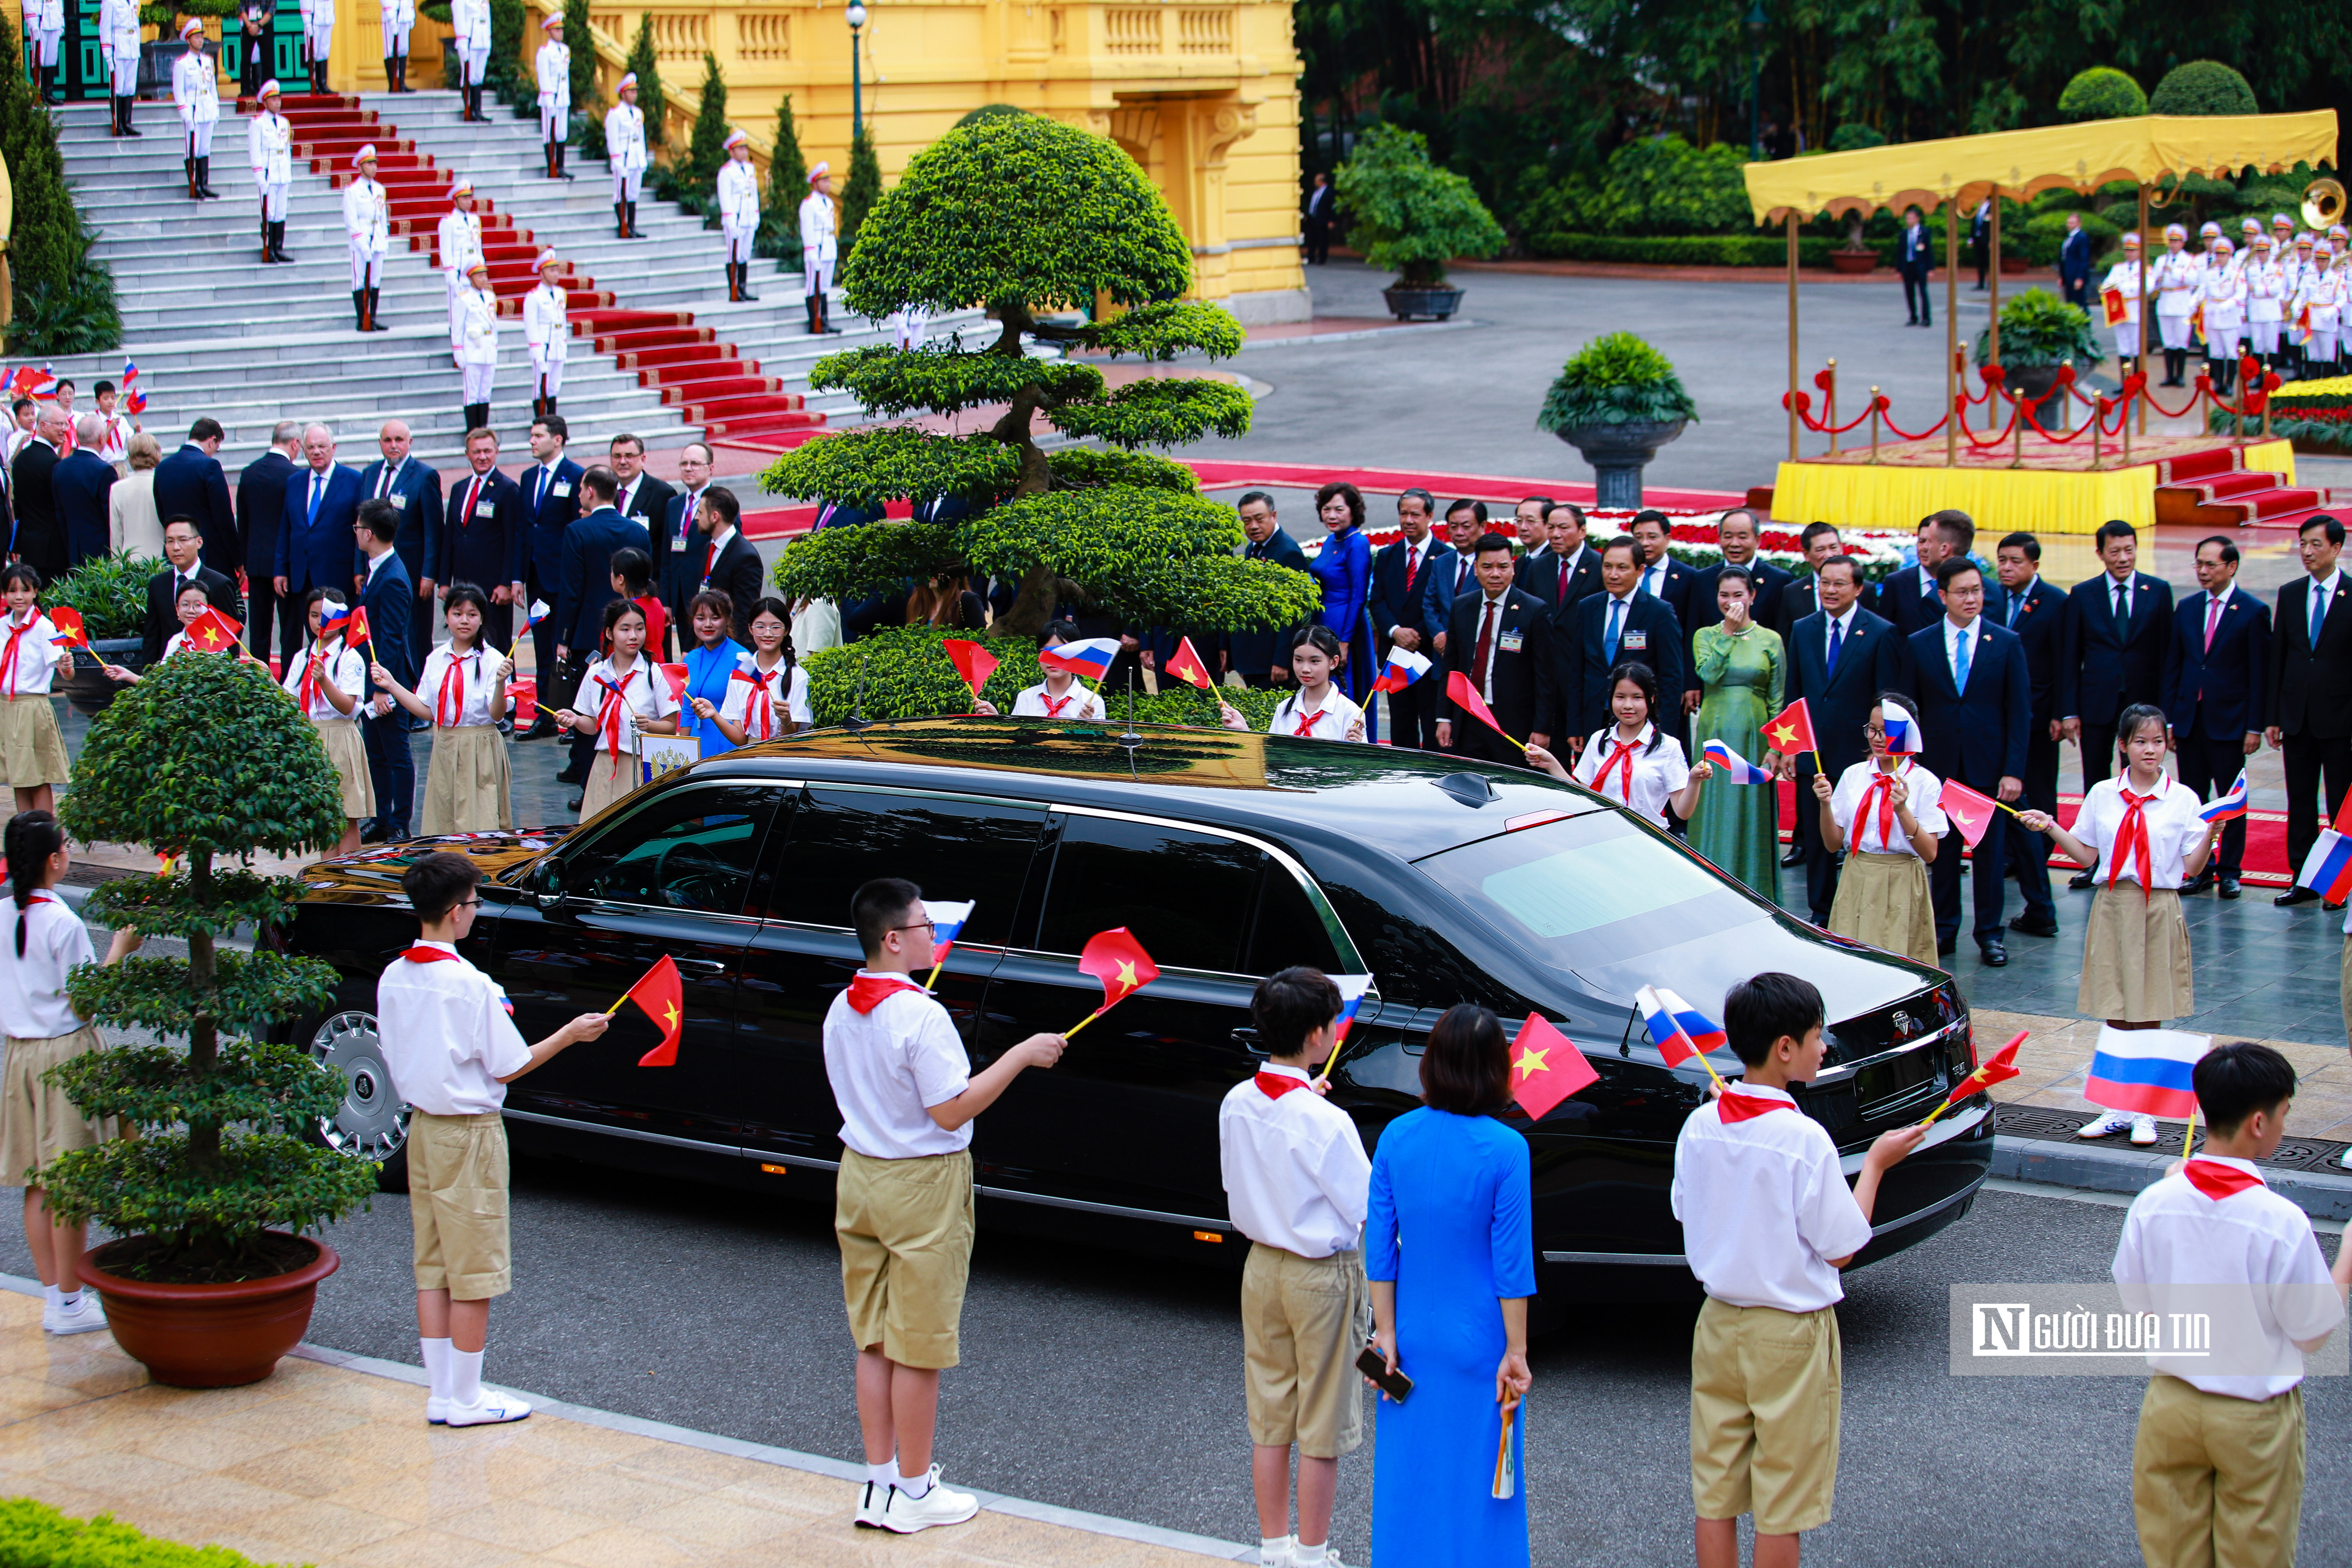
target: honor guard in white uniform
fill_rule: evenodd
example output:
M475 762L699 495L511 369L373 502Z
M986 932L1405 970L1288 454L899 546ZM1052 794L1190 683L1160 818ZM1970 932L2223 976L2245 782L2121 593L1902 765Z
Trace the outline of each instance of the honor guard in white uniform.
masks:
M446 285L446 300L454 324L456 306L459 296L466 289L468 271L473 263L484 259L481 217L472 210L474 198L470 181L461 177L451 189L452 210L440 220L437 230L437 253Z
M64 102L58 86L59 49L66 25L66 0L27 0L24 9L26 30L32 43L37 70L36 88L43 101L52 106Z
M2119 376L2130 374L2142 354L2141 315L2141 277L2140 239L2136 232L2122 236L2123 258L2112 266L2100 285L2104 310L2104 296L2111 290L2122 295L2124 319L2114 327Z
M452 314L451 338L454 362L461 373L465 429L488 428L490 401L499 350L499 303L490 289L488 263L478 258L470 263L467 286L460 293Z
M131 123L131 107L135 100L141 49L141 26L137 0L101 0L98 26L105 47L110 69L113 113L111 131L116 137L142 135Z
M2181 387L2190 335L2190 319L2197 306L2200 272L2198 258L2185 250L2186 229L2174 223L2165 229L2166 251L2149 263L2151 292L2155 295L2157 319L2166 362L2165 387Z
M292 177L290 121L279 111L282 91L275 79L263 83L260 94L261 107L253 118L248 130L248 157L260 203L264 263L289 263L294 259L284 248L285 213Z
M377 319L383 268L389 251L389 214L387 192L376 177L377 153L373 144L363 145L352 158L357 174L343 191L343 218L347 230L357 329L363 333L388 331Z
M548 16L543 25L548 37L535 55L537 98L542 139L546 145L547 176L551 179L569 179L563 169L564 144L569 135L571 51L562 39L562 16L560 11Z
M809 173L810 192L798 209L809 333L815 336L831 331L824 316L837 258L837 224L828 163L821 162Z
M491 22L489 0L451 0L452 43L460 59L464 110L462 120L468 122L484 122L487 119L481 109L482 88L491 47Z
M2248 217L2241 221L2241 236L2235 240L2230 264L2232 269L2242 275L2253 258L2254 241L2262 234L2262 226L2258 219Z
M2227 237L2216 235L2207 251L2207 268L2200 289L2208 368L2217 392L2227 396L2233 388L2245 318L2245 291L2243 279L2235 265L2234 247Z
M2290 319L2300 321L2308 312L2309 335L2305 346L2308 373L2321 377L2329 374L2337 353L2347 280L2340 263L2326 246L2315 244L2313 267L2289 307Z
M202 51L203 25L200 19L190 16L181 26L180 36L189 47L173 65L173 95L186 137L185 166L190 199L198 200L217 196L209 185L209 165L213 135L219 115L215 61Z
M2302 378L2305 349L2294 327L2294 301L2301 289L2305 278L2312 269L2313 237L2308 232L2290 230L2277 238L2274 256L2283 279L2286 320L2283 327L2280 354L2283 363L2293 369L2297 379Z
M726 160L718 170L716 187L725 246L730 300L756 300L749 287L749 268L760 219L757 181L745 132L731 128L723 144Z
M331 57L332 34L336 19L335 0L299 0L310 89L313 94L325 94L328 90L327 68Z
M566 292L562 282L562 268L553 250L543 250L536 260L541 281L524 300L523 315L525 332L534 375L534 419L556 414L570 334Z
M613 182L617 239L639 238L633 225L648 157L644 113L637 104L637 79L634 72L624 76L616 86L616 102L604 117L604 134Z
M380 22L387 89L394 93L408 92L405 83L405 72L410 45L410 37L415 20L415 0L380 0Z
M2260 359L2267 373L2279 354L2288 291L2284 271L2276 258L2276 246L2271 234L2258 232L2252 241L2253 255L2240 272L2245 293L2245 308L2250 352Z

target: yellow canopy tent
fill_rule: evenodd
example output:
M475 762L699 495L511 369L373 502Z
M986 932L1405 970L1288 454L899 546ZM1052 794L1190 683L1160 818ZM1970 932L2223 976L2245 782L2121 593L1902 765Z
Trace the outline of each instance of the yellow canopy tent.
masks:
M1948 292L1947 411L1958 388L1958 211L1993 195L2020 199L2063 185L2088 194L2109 182L2132 181L2141 186L2139 227L2147 246L2147 185L2188 174L2229 174L2249 166L2277 173L2301 163L2333 164L2336 152L2336 113L2327 110L2292 114L2199 117L2153 115L1930 141L1745 165L1744 176L1756 222L1781 221L1786 228L1789 279L1789 387L1798 390L1797 226L1813 216L1943 206ZM1998 353L1999 201L1992 208L1994 349ZM1800 427L1792 399L1789 420L1790 458L1796 459ZM1957 430L1947 423L1947 463L1954 459Z

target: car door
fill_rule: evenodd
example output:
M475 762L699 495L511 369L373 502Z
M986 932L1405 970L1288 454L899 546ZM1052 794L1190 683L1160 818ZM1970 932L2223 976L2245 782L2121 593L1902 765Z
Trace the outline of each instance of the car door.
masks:
M738 1030L730 1043L745 1155L782 1163L832 1163L838 1159L840 1118L825 1075L822 1025L835 994L846 987L863 962L850 920L852 898L864 882L880 877L904 877L932 900L974 901L971 918L945 960L934 989L971 1048L984 988L1015 921L1046 814L1044 805L933 791L824 783L798 790L787 826L774 832L769 856L772 901L745 955Z
M625 1005L603 1038L573 1046L509 1088L509 1115L734 1151L740 1097L729 1053L741 960L765 901L761 857L782 790L768 783L715 781L651 793L645 802L542 867L532 897L519 900L499 923L496 966L526 1040L541 1039L575 1015L607 1010L665 954L677 963L682 984L685 1020L675 1066L641 1068L638 1059L659 1041L658 1032L639 1008Z
M990 985L978 1056L988 1057L1033 1032L1067 1032L1102 1001L1100 984L1076 967L1087 939L1104 930L1125 926L1159 966L1160 977L1076 1035L1055 1068L1024 1073L979 1121L974 1145L982 1187L1219 1225L1225 1211L1215 1121L1223 1095L1262 1062L1247 1009L1258 975L1297 962L1339 969L1331 932L1295 867L1244 836L1132 815L1076 807L1056 811L1035 934L1005 953Z

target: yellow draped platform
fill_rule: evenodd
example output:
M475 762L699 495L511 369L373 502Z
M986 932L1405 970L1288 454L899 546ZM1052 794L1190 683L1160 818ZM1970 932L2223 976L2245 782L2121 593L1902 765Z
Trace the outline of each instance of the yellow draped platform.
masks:
M2156 524L2154 495L2161 479L2156 459L2170 454L2163 449L2147 453L2136 441L2133 466L2093 471L2037 467L2011 468L2007 447L1981 453L1964 451L1959 467L1942 467L1943 443L1939 439L1883 449L1875 466L1860 455L1780 463L1771 509L1775 520L1796 526L1820 520L1846 528L1913 528L1926 514L1954 508L1970 516L1980 536L2023 531L2045 534L2093 534L2105 521L2116 518L2144 528ZM2295 482L2292 443L2274 440L2247 443L2242 467L2281 473L2288 485ZM2178 447L2180 452L2211 450L2220 442L2176 438L2150 445Z

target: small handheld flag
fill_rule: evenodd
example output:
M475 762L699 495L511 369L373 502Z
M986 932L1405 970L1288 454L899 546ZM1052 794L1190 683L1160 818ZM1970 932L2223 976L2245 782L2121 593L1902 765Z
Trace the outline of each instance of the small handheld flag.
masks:
M1161 665L1161 672L1199 689L1209 689L1215 684L1212 675L1187 637L1181 637L1175 651Z
M1887 699L1880 704L1889 754L1916 754L1924 750L1924 735L1916 716L1901 703Z
M1511 1076L1513 1097L1532 1121L1540 1121L1561 1101L1598 1080L1598 1075L1581 1050L1546 1019L1532 1012L1522 1025L1512 1046Z
M2017 815L2013 808L1953 780L1944 782L1937 804L1960 830L1969 847L1974 849L1979 843L1994 819L1995 809L2010 811L2012 816Z
M1502 728L1465 672L1455 670L1448 676L1447 697L1467 715L1485 724L1524 752L1528 747Z
M1341 1008L1337 1017L1334 1046L1319 1077L1328 1080L1334 1068L1348 1034L1365 997L1374 982L1374 977L1369 974L1338 974L1328 976L1341 994Z
M57 606L47 613L56 631L51 641L57 646L69 648L78 647L88 649L89 646L83 617L79 611L68 606Z
M1930 1125L1954 1105L1998 1083L2019 1076L2020 1069L2014 1066L2015 1055L2028 1037L2028 1031L2020 1031L2004 1047L1957 1083L1943 1101L1920 1125Z
M1401 690L1428 673L1433 667L1430 659L1412 650L1392 647L1388 652L1386 665L1371 689L1391 692Z
M1127 928L1121 927L1097 933L1084 946L1076 967L1097 979L1105 988L1104 1004L1064 1034L1066 1039L1129 994L1156 980L1160 971Z
M1806 699L1799 698L1765 723L1763 732L1767 746L1772 751L1787 755L1818 750L1818 745Z
M2248 775L2243 770L2229 791L2204 807L2200 814L2201 819L2209 823L2227 821L2243 817L2248 813L2250 803L2250 790Z
M998 658L978 642L967 639L949 639L942 646L947 657L977 701L982 689L1000 662Z
M926 917L932 924L935 947L935 964L925 983L928 991L936 982L949 951L968 920L977 901L949 902L926 900L923 906Z
M318 638L322 642L328 638L347 632L352 610L348 606L332 601L321 601L321 625Z
M2296 884L2319 893L2329 903L2342 903L2352 891L2352 838L2332 827L2323 829L2297 875Z
M1702 753L1704 759L1724 772L1727 783L1743 785L1762 784L1774 783L1774 775L1769 771L1747 761L1720 739L1711 739L1703 743Z
M226 616L216 607L207 607L204 614L185 628L186 646L208 652L222 652L235 650L242 628L240 623Z
M2101 291L2105 324L2110 327L2120 325L2126 321L2127 312L2126 299L2121 289L2110 288Z
M682 979L672 958L666 952L630 990L618 998L605 1012L609 1017L625 1003L635 1002L663 1032L663 1041L639 1059L639 1067L674 1066L682 1028Z
M368 645L373 658L373 641L366 611L363 607L354 607L351 610L345 637L347 645Z
M2211 1047L2211 1037L2166 1029L2124 1031L2103 1026L2083 1093L2094 1105L2131 1114L2179 1119L2193 1117L2198 1107L2193 1084L2194 1064Z
M126 357L120 389L127 412L134 416L142 414L146 410L148 401L146 392L138 386L139 372L134 363Z
M535 626L545 620L551 612L551 606L544 600L533 600L530 604L508 656L510 660L518 654L522 642Z
M1720 1089L1724 1084L1706 1053L1727 1044L1727 1037L1721 1026L1704 1016L1669 989L1643 986L1637 991L1636 1005L1643 1016L1644 1026L1670 1068L1678 1068L1696 1058Z
M657 666L669 684L673 702L682 702L685 691L690 677L688 667L683 663L667 664Z
M1046 669L1068 673L1086 679L1099 680L1107 675L1119 650L1119 642L1115 638L1089 638L1043 648L1038 655L1039 664Z

